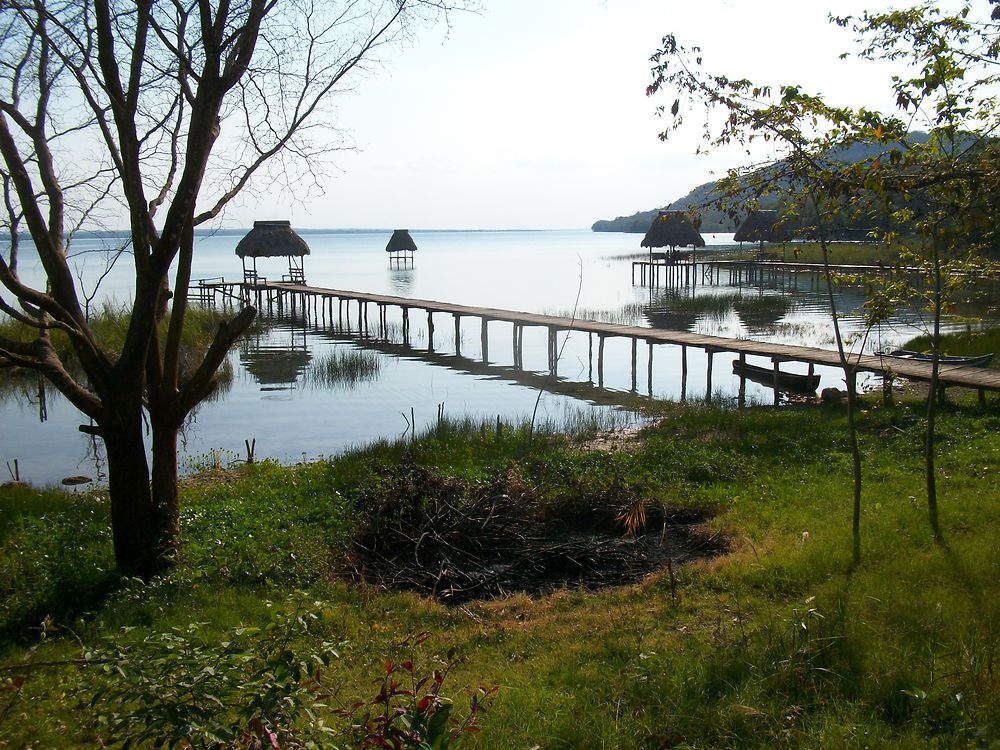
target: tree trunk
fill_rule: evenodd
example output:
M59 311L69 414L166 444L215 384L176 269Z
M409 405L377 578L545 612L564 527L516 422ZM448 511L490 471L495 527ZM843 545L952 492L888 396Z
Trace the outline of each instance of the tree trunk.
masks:
M154 419L153 428L152 465L152 498L155 516L156 547L161 561L166 562L176 559L180 549L179 510L177 471L177 428L158 424Z
M934 286L933 293L932 370L927 399L927 422L925 438L925 477L929 520L934 540L939 543L943 541L938 511L935 464L936 406L941 348L940 337L941 316L943 304L941 261L939 246L935 237L932 242L933 280Z
M119 569L128 574L148 578L160 568L156 542L156 524L149 479L149 471L142 431L142 420L137 409L134 418L117 420L118 426L114 428L103 427L102 432L107 453L109 489L115 557Z

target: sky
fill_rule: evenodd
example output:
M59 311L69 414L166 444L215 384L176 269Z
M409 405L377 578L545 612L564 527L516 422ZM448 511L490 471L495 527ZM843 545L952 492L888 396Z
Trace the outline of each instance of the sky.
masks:
M856 49L852 33L827 22L829 11L844 14L889 7L868 0L484 0L479 13L453 13L449 24L422 30L411 41L394 48L384 61L337 102L337 121L356 147L338 154L313 195L305 198L259 188L225 213L226 226L248 226L256 219L290 219L297 228L520 229L587 228L595 221L667 205L698 185L721 176L727 168L771 156L731 149L698 156L702 119L692 113L684 130L663 142L658 137L666 122L655 115L655 108L672 100L645 96L651 78L649 58L665 33L674 33L682 44L701 47L707 69L771 84L796 83L841 103L887 108L888 71L868 62L838 59L840 53Z

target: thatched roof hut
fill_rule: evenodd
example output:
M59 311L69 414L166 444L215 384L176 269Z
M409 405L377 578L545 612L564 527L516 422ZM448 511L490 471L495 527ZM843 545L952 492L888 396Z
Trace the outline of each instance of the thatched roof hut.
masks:
M739 227L734 235L734 242L787 242L790 238L791 234L789 230L779 222L779 216L777 210L757 210L751 212Z
M386 252L390 253L390 263L397 262L401 262L405 264L408 260L411 264L413 260L413 253L418 249L407 229L395 229L386 246Z
M652 255L652 248L670 247L672 252L678 247L689 246L696 248L705 246L705 241L693 224L688 214L681 211L660 211L641 242L641 247L649 247Z
M291 229L290 221L255 221L253 229L241 239L236 248L236 255L243 260L244 281L267 281L258 276L256 263L257 258L270 257L287 257L289 273L282 280L300 283L304 283L303 257L311 253L309 247L305 241ZM246 258L253 259L252 269L247 269Z

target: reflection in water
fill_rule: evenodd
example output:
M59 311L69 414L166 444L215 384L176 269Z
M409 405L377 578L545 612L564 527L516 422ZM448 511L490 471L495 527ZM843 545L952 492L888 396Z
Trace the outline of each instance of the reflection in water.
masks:
M414 268L397 268L389 269L389 280L393 293L398 296L412 296L416 279L416 273Z
M651 300L645 314L651 327L668 330L692 331L699 318L708 318L720 321L730 315L734 296L722 294L706 294L696 295L685 290L676 290Z
M774 332L780 319L786 315L791 306L791 297L782 295L765 295L762 290L757 294L752 293L738 295L732 299L732 306L743 325L750 333L758 336Z
M259 335L244 341L240 348L240 362L243 367L261 386L262 391L293 390L299 377L306 371L312 360L312 355L306 344L306 332L304 326L297 327L294 321L287 328L288 335L287 344L279 331L275 329L275 335L263 337Z

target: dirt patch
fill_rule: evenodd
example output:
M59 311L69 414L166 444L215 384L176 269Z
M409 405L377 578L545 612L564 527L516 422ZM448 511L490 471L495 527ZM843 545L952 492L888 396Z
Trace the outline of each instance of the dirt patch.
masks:
M475 500L451 498L445 486L418 498L401 495L380 505L354 543L354 574L370 584L422 593L449 604L511 596L516 593L543 594L564 586L595 588L631 584L666 566L719 555L728 549L728 541L719 533L708 530L703 524L713 514L705 509L669 508L645 503L641 528L629 536L622 519L629 509L602 502L598 508L579 503L541 504L530 494L489 493Z

